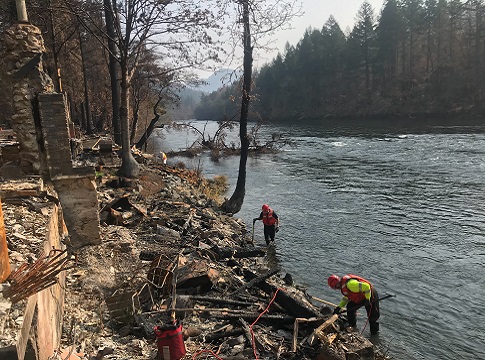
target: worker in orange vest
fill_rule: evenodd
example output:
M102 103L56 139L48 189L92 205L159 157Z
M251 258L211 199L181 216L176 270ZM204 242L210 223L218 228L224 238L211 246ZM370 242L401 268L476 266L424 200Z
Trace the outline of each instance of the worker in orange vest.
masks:
M365 306L370 327L370 331L373 336L379 332L379 324L377 321L380 315L379 306L379 297L377 292L371 283L367 280L359 276L351 274L347 274L341 278L336 275L331 275L328 279L328 285L334 289L340 289L344 297L332 313L339 314L342 307L346 306L349 326L353 328L356 326L356 312L358 308Z
M279 231L279 222L278 215L266 204L262 205L262 210L258 218L253 218L253 227L257 220L262 220L264 225L264 235L267 246L270 242L274 242L275 237L275 233Z

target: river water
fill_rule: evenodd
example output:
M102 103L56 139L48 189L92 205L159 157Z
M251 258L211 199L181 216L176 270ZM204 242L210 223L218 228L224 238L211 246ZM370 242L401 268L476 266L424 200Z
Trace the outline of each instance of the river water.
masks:
M485 126L434 126L415 128L403 126L385 129L380 126L372 128L359 128L354 126L320 127L300 123L295 125L282 125L261 128L262 139L274 132L282 133L293 141L295 146L278 153L248 159L245 202L237 216L245 220L250 231L252 218L258 217L262 203L268 203L280 217L281 225L276 241L276 258L284 272L291 273L295 282L306 287L309 294L337 303L341 298L340 293L327 287L326 279L331 274L355 273L369 279L381 295L392 294L397 296L381 303L381 331L375 342L395 359L485 359ZM201 168L205 176L228 175L231 186L227 196L231 195L236 182L239 162L238 157L223 159L216 164L203 155L195 159L168 158L169 165L182 159L191 168ZM167 151L187 147L196 136L161 129L155 148ZM213 134L216 128L215 122L196 122L197 126ZM255 242L264 245L261 222L256 223ZM360 330L365 324L365 310L356 321ZM238 139L236 132L228 137Z

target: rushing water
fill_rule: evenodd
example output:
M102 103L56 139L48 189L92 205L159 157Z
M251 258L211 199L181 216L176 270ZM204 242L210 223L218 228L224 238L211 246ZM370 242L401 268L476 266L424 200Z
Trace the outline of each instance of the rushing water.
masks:
M391 292L397 296L381 303L381 331L377 341L395 359L485 359L485 126L410 128L391 129L320 128L300 124L262 128L262 135L279 132L292 139L296 146L275 154L248 159L245 202L238 216L246 221L250 231L251 219L258 216L262 203L268 203L280 217L281 225L276 241L276 257L284 271L291 273L296 282L307 287L309 293L336 303L341 299L340 293L327 287L326 278L331 274L355 273L371 280L381 296ZM236 156L213 164L206 155L196 159L183 159L189 167L200 167L207 177L222 174L228 176L231 186L228 196L232 194L237 177L239 160ZM164 132L158 145L165 150L184 148L194 137L187 138L186 133ZM257 222L255 241L263 246L262 224ZM356 326L361 330L366 321L362 311ZM214 131L216 123L208 123L206 131ZM172 164L181 159L168 159Z

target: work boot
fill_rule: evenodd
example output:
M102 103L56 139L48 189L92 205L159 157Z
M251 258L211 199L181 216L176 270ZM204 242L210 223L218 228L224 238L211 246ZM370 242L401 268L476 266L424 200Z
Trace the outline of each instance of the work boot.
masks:
M379 331L379 323L375 322L377 323L370 323L370 329L371 335L377 335L377 334Z

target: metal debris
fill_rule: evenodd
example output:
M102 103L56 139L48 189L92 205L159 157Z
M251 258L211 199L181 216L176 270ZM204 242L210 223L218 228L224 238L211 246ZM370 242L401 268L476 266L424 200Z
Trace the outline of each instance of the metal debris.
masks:
M57 275L63 270L67 270L72 258L67 255L67 250L52 249L48 255L41 254L38 260L31 264L26 263L22 264L19 268L12 272L7 280L11 286L3 291L3 296L10 299L13 304L24 299L57 283L58 281Z

